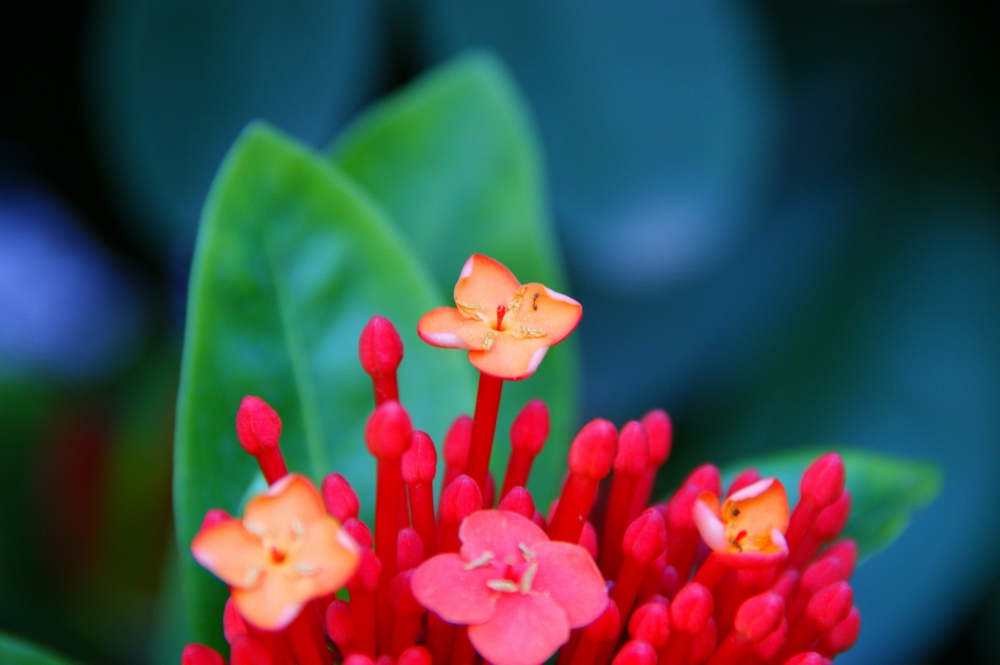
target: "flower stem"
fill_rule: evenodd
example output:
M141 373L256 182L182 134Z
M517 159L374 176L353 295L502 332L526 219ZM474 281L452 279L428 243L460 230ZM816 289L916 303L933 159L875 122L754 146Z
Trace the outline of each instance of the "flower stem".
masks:
M503 379L481 372L473 421L469 454L465 473L475 481L485 496L486 490L486 482L493 443L503 383Z
M286 638L291 647L295 657L295 661L301 665L332 665L332 656L327 648L317 607L314 603L307 603L299 615L288 627L285 632Z

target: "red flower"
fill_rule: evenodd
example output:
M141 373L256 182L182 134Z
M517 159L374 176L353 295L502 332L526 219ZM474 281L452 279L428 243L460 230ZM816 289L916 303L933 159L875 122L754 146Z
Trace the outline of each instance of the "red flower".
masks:
M569 639L570 629L587 625L601 615L608 603L605 581L590 555L581 546L549 540L545 532L531 521L517 514L500 510L487 510L471 514L461 525L459 536L463 544L459 554L442 554L429 559L417 569L412 580L413 595L425 606L450 623L468 625L468 639L483 657L496 665L532 665L543 662Z

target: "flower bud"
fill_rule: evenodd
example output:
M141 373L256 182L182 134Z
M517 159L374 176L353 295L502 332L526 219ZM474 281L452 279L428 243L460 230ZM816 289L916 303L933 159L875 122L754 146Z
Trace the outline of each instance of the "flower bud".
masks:
M266 451L274 449L278 446L282 425L281 421L276 411L263 400L255 396L245 396L242 401L237 413L236 423L237 437L242 447L251 455L257 456Z
M397 401L387 401L377 407L367 421L365 431L365 440L369 452L379 460L398 461L410 445L412 437L412 428L409 416L405 410Z
M371 318L363 330L359 342L359 355L361 364L367 374L373 378L388 376L395 373L403 357L403 345L399 335L392 323L388 319L378 316Z

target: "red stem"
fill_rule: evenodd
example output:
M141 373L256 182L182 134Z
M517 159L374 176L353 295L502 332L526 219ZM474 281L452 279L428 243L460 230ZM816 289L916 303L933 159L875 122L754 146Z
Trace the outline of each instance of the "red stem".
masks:
M472 665L476 657L476 653L468 637L467 630L464 626L456 631L454 642L452 649L450 661L451 665Z
M435 664L440 665L448 662L455 636L456 626L446 622L431 611L428 615L428 624L426 646L431 653Z
M372 380L375 403L377 406L387 401L399 401L399 397L397 377L395 373L385 376L373 377Z
M407 488L412 512L413 527L420 536L424 549L424 560L436 554L436 537L434 507L433 486L429 483L420 483Z
M549 525L548 532L550 539L574 543L578 542L597 492L598 482L587 477L571 474L564 488L554 515Z
M261 470L268 484L271 485L287 475L288 471L279 447L275 446L273 448L262 450L256 457Z
M638 477L616 471L612 478L612 485L603 528L602 539L599 551L600 555L599 566L606 579L614 579L617 575L622 563L621 541L626 528L635 518L631 513Z
M468 461L465 472L469 476L477 483L481 491L486 495L486 481L496 427L497 418L504 379L481 372L473 421Z
M400 511L399 507L405 496L405 492L398 458L394 460L379 458L377 464L377 482L375 536L375 551L382 565L382 570L376 590L376 632L379 653L389 653L391 644L393 613L391 599L390 584L396 573L398 536Z
M300 665L332 665L332 656L326 646L326 642L317 608L312 602L305 606L300 614L285 630L285 636L294 654L296 662Z
M507 467L500 495L501 500L515 487L526 487L531 468L536 455L512 450Z

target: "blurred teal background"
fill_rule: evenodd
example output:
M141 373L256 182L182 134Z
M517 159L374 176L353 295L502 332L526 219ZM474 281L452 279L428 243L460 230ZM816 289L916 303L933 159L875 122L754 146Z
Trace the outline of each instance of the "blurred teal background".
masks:
M849 445L936 461L945 471L944 492L893 546L857 570L854 589L864 624L860 643L840 663L983 663L999 661L1000 579L997 574L1000 468L1000 53L988 10L950 4L859 3L818 9L785 4L394 1L296 3L105 0L74 3L43 2L0 10L0 465L6 476L0 515L0 630L23 635L87 662L146 663L167 630L156 627L170 538L170 447L187 274L200 205L222 156L246 121L259 116L316 147L325 146L361 108L434 65L471 47L489 47L509 65L534 114L544 154L552 213L584 318L578 334L583 353L584 416L624 421L658 405L674 416L676 441L663 489L699 461L730 462L762 451L810 444Z

